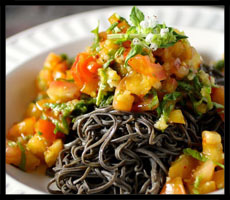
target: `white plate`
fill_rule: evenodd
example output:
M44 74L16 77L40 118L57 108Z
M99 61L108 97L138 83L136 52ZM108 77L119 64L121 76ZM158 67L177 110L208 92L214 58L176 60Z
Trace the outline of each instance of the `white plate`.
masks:
M109 25L107 18L115 12L127 18L132 7L116 7L87 12L59 19L36 27L18 34L6 40L6 131L14 123L22 119L26 106L35 96L34 89L35 89L34 82L35 78L42 66L45 58L50 51L58 53L66 53L73 57L79 52L84 50L86 46L91 44L93 36L90 31L96 27L98 19L100 22L100 30L105 30ZM224 16L223 9L204 7L167 6L163 7L155 6L150 6L146 7L140 6L139 8L144 11L153 11L157 13L160 21L165 21L167 25L176 27L184 31L189 38L190 43L201 53L205 61L216 60L222 57L224 49ZM42 194L47 193L46 186L49 178L35 173L25 173L9 165L6 165L6 194ZM224 189L215 193L224 194Z

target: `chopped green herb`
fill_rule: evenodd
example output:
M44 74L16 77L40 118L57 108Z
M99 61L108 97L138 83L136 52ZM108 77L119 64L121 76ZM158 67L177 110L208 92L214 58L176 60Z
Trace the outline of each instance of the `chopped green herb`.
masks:
M198 191L200 184L200 183L202 179L200 176L197 176L194 182L194 186L193 191L194 194L199 194L199 189Z
M70 82L74 82L74 79L69 79L69 80L61 78L58 78L54 80L59 81Z
M139 27L140 27L140 22L144 20L144 15L139 9L134 6L131 11L130 17L130 21L132 22L134 26Z
M103 67L105 70L108 66L109 68L110 63L115 59L112 58L108 60L103 66Z
M103 99L106 94L106 92L105 91L107 86L108 86L107 82L107 78L106 69L104 68L102 68L98 70L98 74L100 78L100 80L98 92L96 99L96 105L99 106Z
M224 165L218 162L214 162L215 164L224 169Z
M177 81L178 85L178 87L183 89L188 92L191 92L194 88L192 85L183 81Z
M111 105L113 101L114 95L108 94L110 95L104 96L104 97L101 102L99 106L99 107L103 107L106 106Z
M203 88L202 86L201 93L201 94L203 98L202 98L207 104L208 109L211 110L213 108L213 104L211 98L211 87L209 86L204 86Z
M115 58L116 58L122 55L125 49L124 47L120 47L116 52L115 54Z
M19 166L20 169L24 171L25 171L26 161L26 157L25 150L23 146L19 141L18 143L17 143L21 151L21 160Z
M148 105L149 109L150 109L154 108L158 103L159 105L159 101L158 96L156 91L154 89L153 94L152 102Z
M107 30L108 31L112 31L118 24L118 22L116 22L112 24Z
M194 86L196 91L200 91L202 87L201 83L200 82L199 77L196 75L193 80L194 82Z
M214 106L218 109L221 108L219 109L224 109L224 106L218 103L214 102L212 102Z
M65 53L61 54L60 55L61 59L63 60L67 60L68 58L67 54L63 54Z
M135 55L140 54L141 54L141 53L143 49L144 48L140 45L133 45L133 46L127 56L125 60L125 66L127 66L128 60L135 56Z
M43 133L39 131L38 132L39 135L43 135Z
M214 68L218 70L218 71L222 71L224 68L225 63L224 60L219 60L214 66Z
M92 46L90 47L94 50L98 48L96 47L99 47L99 40L100 42L99 33L99 20L98 23L97 27L93 30L90 32L95 34L94 42Z
M196 150L194 150L190 148L187 148L183 150L183 151L185 155L189 155L196 159L201 161L204 162L208 160L208 158L203 155L201 154L203 153L201 153Z

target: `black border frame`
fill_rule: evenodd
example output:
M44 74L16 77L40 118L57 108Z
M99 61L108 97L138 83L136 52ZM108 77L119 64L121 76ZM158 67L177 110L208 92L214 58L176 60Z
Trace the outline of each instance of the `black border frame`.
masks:
M225 102L229 102L229 80L230 76L229 71L229 35L230 25L229 21L230 17L229 12L230 7L228 3L220 0L212 0L208 1L202 0L187 1L183 0L175 1L169 1L163 0L159 1L147 0L137 1L133 0L125 1L121 0L113 1L92 1L84 0L86 1L68 0L39 0L35 1L31 0L2 0L3 6L2 4L0 8L1 20L1 38L0 43L1 47L0 61L1 59L1 77L0 81L1 87L1 113L1 120L0 118L1 126L1 132L5 133L5 94L6 90L5 85L5 42L3 42L6 38L4 34L5 26L6 23L5 18L5 6L8 5L47 5L80 5L84 6L91 5L108 5L109 2L111 6L112 5L156 5L201 5L205 6L210 5L221 5L225 6L225 67ZM72 195L12 195L5 195L5 134L1 134L1 146L0 153L2 154L0 158L1 160L0 164L1 178L0 189L1 199L10 199L8 198L17 199L80 199L105 199L109 198L114 199L188 199L186 200L193 199L229 199L230 192L229 181L230 183L229 166L229 145L225 145L225 165L227 170L225 172L225 194L223 195L165 195L107 195L78 195L80 196ZM226 104L225 107L225 121L229 122L229 115L230 111L229 104ZM226 123L225 126L225 140L229 142L229 127L230 123Z

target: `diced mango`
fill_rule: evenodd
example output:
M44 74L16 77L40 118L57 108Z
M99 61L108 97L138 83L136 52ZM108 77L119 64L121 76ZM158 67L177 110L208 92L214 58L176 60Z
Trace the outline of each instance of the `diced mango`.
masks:
M7 139L6 140L6 163L10 164L14 164L14 165L18 166L21 160L21 151L18 145L14 142ZM9 145L12 144L14 145Z
M31 118L27 118L20 122L12 126L9 130L8 135L7 133L7 138L10 140L16 141L17 137L21 136L23 134L24 136L33 135L34 133L34 126L36 122L36 118L34 117L29 117Z
M193 172L193 177L199 177L197 176L201 177L201 183L208 182L206 181L211 181L213 177L215 166L215 165L212 160L208 160L205 162L203 162L196 168L194 174Z
M40 159L38 158L29 151L27 151L25 152L26 156L26 171L31 171L33 170L40 165Z
M202 134L202 138L203 154L210 159L215 162L224 163L224 160L223 147L221 143L221 137L217 132L211 131L203 131Z
M27 108L25 115L27 117L36 117L34 118L39 119L42 113L38 108L35 103L30 103Z
M52 167L50 166L54 165L59 153L63 148L63 143L61 139L56 139L58 140L55 140L53 144L49 147L48 148L44 153L45 159L46 164L47 162L48 167Z
M135 94L139 96L143 96L148 93L152 86L151 77L146 76L139 73L134 72L132 73L123 79L125 79L125 83L126 91L127 89L130 93Z
M43 136L38 134L37 132L28 142L27 145L27 149L32 152L32 153L38 157L43 160L44 158L44 153L46 150L48 146L48 142L46 140Z
M163 187L162 192L161 190L160 194L186 194L186 192L183 184L182 179L181 177L177 177L173 179L171 179L165 183L165 185Z
M39 92L40 91L46 91L48 88L51 82L53 81L52 72L50 69L44 68L39 72L37 79L36 80L36 86Z
M174 161L169 169L169 174L167 175L171 178L181 177L183 178L181 179L190 178L192 171L198 164L198 161L192 157L188 155L184 155L183 153L176 161Z
M216 190L216 186L215 181L208 181L200 185L198 189L200 195L201 194L205 194L213 192Z
M132 94L128 91L123 92L125 93L119 93L119 91L117 91L116 93L115 91L115 96L113 101L113 105L114 109L125 111L131 111L133 102L134 102L134 96L132 96Z
M182 111L178 109L179 110L174 110L170 112L169 117L169 122L172 123L176 123L185 124L184 115L183 117Z
M224 187L224 169L216 171L215 170L213 177L213 181L215 181L217 189L225 188Z

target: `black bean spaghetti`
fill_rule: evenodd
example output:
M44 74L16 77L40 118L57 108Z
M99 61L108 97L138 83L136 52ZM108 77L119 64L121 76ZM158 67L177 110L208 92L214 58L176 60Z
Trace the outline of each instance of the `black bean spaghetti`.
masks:
M157 117L155 114L147 112L143 113L135 113L123 112L115 110L111 107L106 107L78 117L75 122L73 128L76 132L77 136L75 140L65 145L65 149L60 152L56 165L53 169L55 171L55 175L48 185L49 193L79 194L158 194L165 180L170 163L187 147L195 147L199 149L201 146L201 137L200 133L208 127L206 125L211 123L219 133L223 133L223 123L214 110L208 112L205 116L198 118L193 117L188 110L182 110L186 120L186 125L176 124L171 125L163 132L157 130L152 126ZM60 190L51 189L54 182ZM208 123L205 118L209 117Z

